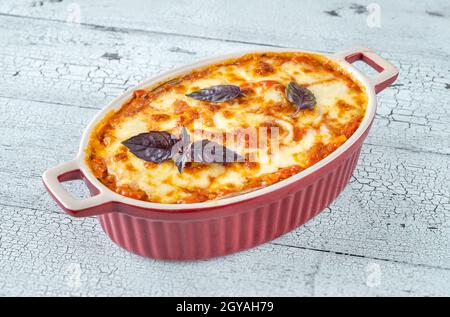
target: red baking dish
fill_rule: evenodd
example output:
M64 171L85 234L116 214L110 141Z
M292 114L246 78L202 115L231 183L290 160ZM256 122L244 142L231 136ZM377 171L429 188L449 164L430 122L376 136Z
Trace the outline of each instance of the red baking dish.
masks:
M357 130L342 146L318 163L291 177L267 187L255 191L224 199L200 203L186 204L165 204L142 201L122 196L112 191L96 179L85 162L85 151L92 128L112 109L117 109L132 96L134 90L153 85L175 75L202 66L223 60L240 56L251 52L242 52L209 59L175 69L149 80L130 90L114 100L94 118L83 135L77 157L73 160L57 166L46 171L43 176L43 181L48 191L55 201L69 214L76 217L97 216L104 231L113 241L127 250L142 256L160 259L183 260L208 258L227 254L249 248L271 240L301 225L316 215L326 207L337 197L347 184L357 163L362 143L368 133L376 111L376 94L395 81L398 75L398 69L369 49L359 47L326 56L340 64L365 86L368 97L368 105L365 117ZM83 179L88 187L92 196L86 199L78 200L65 191L61 183L76 179ZM360 59L378 71L376 77L367 77L350 63ZM272 49L264 51L300 51L292 49Z

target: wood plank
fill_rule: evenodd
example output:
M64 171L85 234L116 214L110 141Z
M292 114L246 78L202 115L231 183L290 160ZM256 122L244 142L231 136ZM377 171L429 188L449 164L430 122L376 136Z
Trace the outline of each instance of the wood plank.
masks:
M94 1L78 0L76 9L72 3L48 1L21 0L5 2L0 6L0 12L44 19L52 19L64 22L73 20L75 9L80 11L80 22L86 25L109 28L118 32L130 33L135 30L188 35L234 41L293 47L316 50L333 51L354 45L356 43L379 49L383 52L396 52L410 55L416 53L422 56L441 56L448 57L448 18L450 14L450 6L447 0L424 1L413 4L406 0L396 1L380 0L376 2L380 9L380 27L369 27L367 23L368 14L366 6L373 2L368 0L353 2L338 0L324 2L311 0L298 2L292 1L251 0L243 2L216 1L202 0L194 2L185 0L174 3L163 1L146 1L132 0L116 2L112 4L107 0Z
M162 2L133 0L111 4L105 0L90 2L79 0L82 25L64 23L75 6L65 2L21 0L0 2L0 69L0 178L0 295L215 295L219 296L366 295L450 295L449 238L450 234L450 166L450 73L448 31L450 6L446 0L411 4L405 1L377 1L382 10L382 28L367 28L364 6L371 1L361 1L357 4L335 0L326 2L310 1L246 1L244 6L235 2L209 1L178 1L176 6ZM42 186L40 175L46 168L74 157L82 130L99 108L125 89L161 71L207 56L267 45L298 47L326 52L338 50L359 43L379 49L387 59L400 66L401 73L396 85L380 94L380 107L353 179L341 196L323 213L304 226L270 243L248 251L222 258L196 262L169 262L149 260L132 255L116 246L103 234L95 218L73 219L64 214L49 197ZM68 186L76 195L86 195L86 190L79 182Z
M152 296L240 296L369 295L449 295L450 271L446 270L369 259L267 244L241 253L215 259L192 262L169 262L146 259L131 254L114 245L102 232L95 218L71 219L52 208L48 210L36 210L0 206L0 230L1 234L0 253L0 295L21 296L55 295L62 296L86 295L121 296L143 295ZM2 234L12 231L16 234Z
M450 268L450 201L450 185L448 177L450 173L450 156L417 152L381 146L365 145L354 178L341 196L321 215L297 230L279 239L275 243L310 249L317 249L422 265ZM0 145L5 154L0 163L0 176L3 180L0 186L0 201L3 205L24 207L42 210L59 210L42 186L40 176L45 169L72 158L76 153L81 132L96 110L33 102L25 104L21 101L0 98ZM80 184L72 187L78 196L84 195Z
M193 61L199 58L240 49L248 49L255 46L218 41L155 34L137 33L126 34L83 26L77 27L50 21L28 20L26 24L20 18L0 16L0 20L4 30L0 33L0 41L4 43L0 56L0 67L5 70L1 74L0 96L17 99L36 100L88 108L101 108L125 89L134 85L145 78L151 77L162 70ZM450 82L449 61L436 57L431 57L418 63L411 61L409 56L393 54L383 54L401 68L401 76L396 85L388 89L380 94L378 114L368 139L368 143L414 150L450 154L450 97L447 86ZM112 53L119 56L111 60Z

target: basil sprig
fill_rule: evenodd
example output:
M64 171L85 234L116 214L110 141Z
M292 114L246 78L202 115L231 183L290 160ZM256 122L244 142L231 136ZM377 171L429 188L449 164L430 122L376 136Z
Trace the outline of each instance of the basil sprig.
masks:
M237 153L216 142L205 139L193 142L191 142L191 138L186 128L184 126L180 135L181 136L177 137L165 131L152 131L134 136L122 143L135 155L139 158L148 162L158 163L171 159L175 164L179 172L182 172L187 162L212 163L222 163L244 161L243 157Z

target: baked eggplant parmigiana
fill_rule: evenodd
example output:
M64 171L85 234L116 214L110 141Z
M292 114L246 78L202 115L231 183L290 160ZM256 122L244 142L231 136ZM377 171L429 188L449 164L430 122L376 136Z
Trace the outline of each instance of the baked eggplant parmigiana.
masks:
M193 203L218 199L268 186L296 174L323 159L338 148L355 132L364 117L367 105L367 95L363 86L336 63L320 55L294 52L271 53L255 53L209 65L185 73L160 84L135 91L134 96L119 109L106 115L95 127L86 150L86 160L95 176L110 189L124 196L157 203ZM231 149L243 159L235 162L219 163L187 162L181 172L172 159L167 159L160 162L147 161L132 153L124 142L138 135L155 131L166 131L168 135L179 136L184 127L193 141L208 139ZM220 85L231 85L238 90L235 98L222 98L221 103L216 100L195 98L199 90ZM299 107L305 95L292 96L288 91L292 83L311 94L315 103L309 103L307 107Z

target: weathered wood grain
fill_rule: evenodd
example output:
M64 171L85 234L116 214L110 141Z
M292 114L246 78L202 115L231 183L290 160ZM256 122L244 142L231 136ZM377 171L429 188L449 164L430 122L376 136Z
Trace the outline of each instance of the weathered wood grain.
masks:
M370 259L267 244L242 253L205 261L187 262L170 262L150 260L135 256L114 245L101 231L95 218L73 219L50 210L0 207L0 231L10 233L2 236L0 247L0 295L81 295L110 296L141 295L162 296L268 296L335 295L339 294L371 296L376 295L449 295L450 271L439 269Z
M327 211L301 228L277 240L281 244L304 248L340 252L368 257L450 269L450 182L448 178L450 171L450 157L438 154L416 152L381 146L365 145L354 177L349 186ZM40 176L44 170L61 162L69 160L76 154L81 132L96 110L33 102L23 105L22 101L0 98L0 112L4 120L0 128L0 144L8 153L0 164L0 175L4 175L4 182L0 186L1 204L46 210L51 206L56 209L56 205L46 193L41 183ZM81 194L81 186L74 186L75 192ZM25 163L28 170L22 169Z
M135 0L110 4L107 0L67 2L21 0L0 2L0 175L0 295L260 295L450 295L450 177L450 72L448 32L450 9L448 2L436 0L418 3L378 1L382 10L381 28L369 28L366 23L365 1L354 2L336 1L248 1L244 3L224 1L177 1L177 3ZM144 259L128 253L113 244L102 232L95 218L73 219L64 214L49 197L41 183L40 176L45 169L73 157L76 153L81 132L95 113L123 90L161 71L207 56L267 45L293 47L329 52L345 48L359 43L380 50L383 56L400 67L400 77L394 86L381 93L378 113L352 181L340 197L323 213L302 227L270 243L245 252L213 260L194 262L167 262ZM77 6L81 9L81 24L65 23ZM86 190L79 182L67 186L78 196L86 195Z
M102 29L94 29L84 26L76 27L50 21L30 20L24 27L21 19L14 17L0 17L0 21L4 28L0 36L3 48L0 52L0 67L5 70L0 75L3 83L0 87L0 96L28 100L36 100L82 107L101 108L125 89L164 70L208 56L225 52L247 49L256 46L251 45L156 34L137 33L125 34ZM382 54L388 59L399 66L401 75L395 86L388 89L380 94L378 114L368 141L372 144L450 154L450 95L446 87L450 80L450 65L448 59L435 57L416 63L407 56L396 54ZM117 54L121 59L111 59L112 54ZM176 51L174 47L184 48Z
M250 1L202 0L193 2L185 0L174 1L148 1L132 0L111 2L107 0L94 1L78 0L79 21L86 26L111 30L118 33L147 32L156 32L169 35L177 34L199 38L211 38L226 41L267 44L316 50L333 51L357 44L361 44L379 49L384 52L396 52L408 55L419 53L423 56L441 56L448 57L448 48L445 44L448 39L450 8L448 1L443 0L410 2L406 0L396 1L382 0L376 1L380 8L380 27L369 27L367 23L367 5L374 2L369 0L349 1L336 0L330 1L248 0ZM0 7L1 13L65 22L74 20L75 9L72 3L47 1L21 0L19 1L6 1Z

